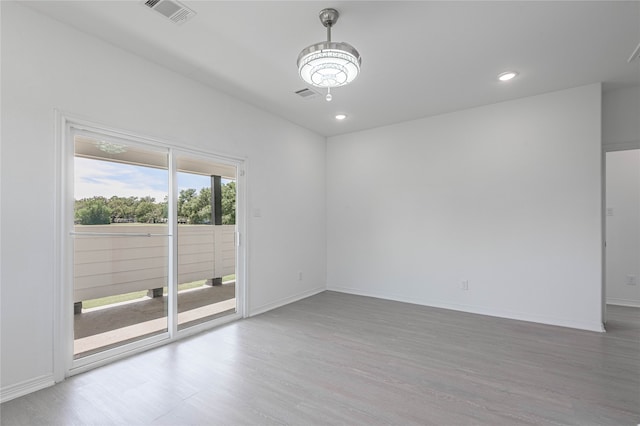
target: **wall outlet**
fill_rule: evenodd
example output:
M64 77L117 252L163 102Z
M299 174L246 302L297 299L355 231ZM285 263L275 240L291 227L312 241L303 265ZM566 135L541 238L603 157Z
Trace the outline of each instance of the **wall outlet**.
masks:
M461 283L461 289L464 291L468 291L469 289L469 281L467 280L463 280Z
M627 275L626 280L626 285L633 286L637 285L637 277L634 275Z
M298 280L301 281L303 280L303 275L301 271L299 271L298 274Z

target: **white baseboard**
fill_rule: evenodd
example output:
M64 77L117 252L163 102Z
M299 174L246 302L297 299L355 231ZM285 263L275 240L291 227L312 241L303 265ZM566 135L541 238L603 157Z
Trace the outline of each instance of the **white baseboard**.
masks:
M347 287L331 286L326 290L358 295L396 301L407 303L452 310L495 317L538 323L549 325L600 332L605 332L604 325L600 322L589 322L577 321L561 318L554 318L508 311L496 310L477 306L458 304L433 300L423 300L388 294L364 291Z
M321 287L300 293L272 302L256 307L250 309L248 316L250 317L255 316L280 307L317 294L327 290L325 287Z
M640 308L640 302L639 300L627 299L615 298L607 297L606 300L607 304L622 306L633 307Z
M54 385L55 383L53 375L45 375L4 387L0 391L0 404L28 394Z

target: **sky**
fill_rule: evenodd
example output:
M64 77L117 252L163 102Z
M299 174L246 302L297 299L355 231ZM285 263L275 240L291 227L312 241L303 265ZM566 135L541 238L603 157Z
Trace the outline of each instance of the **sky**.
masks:
M164 170L147 167L132 165L75 157L75 168L74 191L75 199L90 198L97 196L108 198L113 196L126 197L142 197L151 196L158 202L163 201L168 192L168 170ZM193 188L197 190L211 186L211 178L207 176L183 173L178 172L178 190ZM223 178L222 183L229 182Z

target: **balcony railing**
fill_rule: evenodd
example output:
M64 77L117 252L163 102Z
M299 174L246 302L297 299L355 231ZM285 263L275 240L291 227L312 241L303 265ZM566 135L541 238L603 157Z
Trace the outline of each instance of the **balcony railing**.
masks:
M168 286L168 249L167 226L160 224L111 224L109 225L76 225L74 247L74 302L145 290L156 289ZM235 225L178 225L178 284L186 283L199 280L220 278L235 273Z

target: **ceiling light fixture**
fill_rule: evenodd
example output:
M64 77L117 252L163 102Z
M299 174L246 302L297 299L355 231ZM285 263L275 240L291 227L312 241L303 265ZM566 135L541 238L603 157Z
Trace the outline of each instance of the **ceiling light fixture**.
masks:
M347 118L347 115L345 114L337 114L335 117L336 120L343 120Z
M514 78L518 75L518 73L514 71L507 71L498 75L498 80L503 81L508 81Z
M307 83L316 87L327 88L326 100L331 102L332 96L330 92L331 88L346 85L353 81L358 75L360 71L361 61L360 55L356 49L346 42L331 42L331 28L338 20L339 12L331 8L321 10L319 16L320 20L327 29L327 41L314 44L307 47L301 51L298 57L297 64L300 77Z

